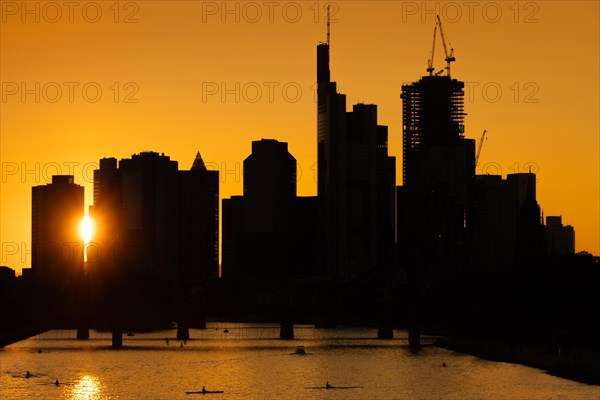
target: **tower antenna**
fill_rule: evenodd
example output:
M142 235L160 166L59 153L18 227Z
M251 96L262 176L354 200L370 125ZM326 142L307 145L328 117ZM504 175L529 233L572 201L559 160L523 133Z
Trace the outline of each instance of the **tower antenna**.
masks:
M329 47L330 43L330 4L328 4L327 7L327 42L326 42Z

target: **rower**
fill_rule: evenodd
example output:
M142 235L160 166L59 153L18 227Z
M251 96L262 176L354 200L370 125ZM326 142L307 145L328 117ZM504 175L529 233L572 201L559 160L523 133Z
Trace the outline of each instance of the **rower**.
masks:
M60 383L57 378L54 384L57 386L59 386Z
M206 393L206 390L204 385L202 388L202 393Z
M28 379L33 375L28 371L27 370L25 377Z
M330 389L331 387L331 386L327 380L325 387L326 389Z

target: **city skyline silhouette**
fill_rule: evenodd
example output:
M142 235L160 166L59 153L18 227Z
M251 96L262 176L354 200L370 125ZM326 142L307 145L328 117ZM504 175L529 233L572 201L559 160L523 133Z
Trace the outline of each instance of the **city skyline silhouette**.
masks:
M140 75L131 69L120 72L110 69L98 74L93 66L65 68L63 75L37 72L23 73L12 57L17 41L3 46L3 145L2 220L3 262L18 269L31 265L29 224L20 223L28 214L26 205L30 186L47 183L53 173L74 174L77 183L86 186L86 207L91 205L91 173L100 158L111 155L121 159L149 148L164 153L179 161L188 160L193 151L186 148L200 149L209 168L221 170L221 199L241 192L241 160L247 155L251 141L265 137L287 142L298 161L298 194L316 195L316 147L314 143L314 113L316 88L312 71L313 43L325 40L325 3L317 9L304 8L298 21L276 14L272 23L265 19L250 22L241 11L238 17L196 4L198 20L182 18L181 29L192 29L180 38L191 45L185 50L177 48L154 68L141 48L128 60L147 66ZM557 99L553 83L534 61L547 49L535 44L551 42L548 29L562 9L554 4L537 10L523 6L518 11L506 9L498 20L478 12L453 19L448 10L440 9L447 37L456 51L452 75L465 82L466 136L478 140L484 128L488 131L477 173L502 174L533 171L541 182L538 197L546 215L562 215L564 222L577 228L577 249L598 254L597 191L593 190L597 174L597 150L593 143L594 112L578 119L577 139L564 142L568 136L555 108ZM367 36L354 31L360 14L354 5L337 4L332 15L332 79L339 82L351 105L362 101L378 105L380 123L389 126L389 154L401 159L401 85L425 75L431 48L431 34L436 12L411 8L411 3L390 8L369 8L362 21L380 20ZM129 30L129 39L118 43L122 51L154 30L156 8L147 4L137 12L137 22L115 24L111 14L94 25L81 18L52 25L41 18L26 35L17 34L29 21L5 12L4 32L15 32L24 48L33 48L30 40L46 31L60 33L67 29L81 30L82 38L92 33L91 29ZM245 32L256 39L248 53L238 52L235 39L222 48L232 59L247 54L249 70L241 71L221 57L203 57L203 64L191 49L194 42L208 55L219 55L218 49L196 34L207 28L217 34L226 27L232 28L231 37L240 39ZM159 65L183 71L174 93L168 86L149 84ZM69 45L83 55L94 47L100 55L109 49L102 39ZM578 62L574 60L551 66L555 77L565 76L570 67L593 68L594 63ZM19 118L30 110L51 123L40 129ZM497 38L503 28L507 41L486 42L472 36L473 31L489 32ZM501 68L511 53L523 60L517 69ZM284 56L270 50L273 40L286 41ZM435 68L443 69L443 51L438 37ZM63 62L51 46L45 56L57 66ZM510 35L525 33L520 45L511 51ZM173 98L184 107L174 109L160 98ZM593 96L577 109L593 108L598 96ZM266 124L261 115L286 115L286 121L270 118ZM90 135L99 137L98 146L85 146ZM94 89L100 86L103 98L93 104ZM22 142L26 131L35 133L38 140ZM122 144L115 148L110 132L117 132ZM48 82L58 83L63 95L54 103L56 87ZM384 33L383 24L405 34ZM550 115L554 122L546 128L540 121ZM402 181L401 165L396 165L397 185ZM574 6L560 18L582 12ZM369 62L349 63L354 54ZM192 74L192 66L203 65L204 72ZM566 178L569 164L579 173ZM586 97L571 95L572 106ZM81 117L66 119L75 110L81 110ZM594 53L587 50L576 53L582 58ZM169 15L180 16L180 9L172 8ZM38 142L51 150L39 153ZM225 63L229 74L215 68ZM58 35L56 46L65 45ZM80 91L87 83L87 96ZM84 115L96 122L85 123ZM376 47L366 45L369 37ZM290 55L299 62L288 63ZM63 85L74 80L78 86ZM499 87L503 95L493 96ZM572 150L557 153L559 147ZM308 36L296 37L301 32L308 32ZM160 105L164 112L153 112ZM411 41L404 40L410 31ZM35 93L36 81L41 89Z
M45 396L48 388L60 399L92 394L132 398L182 398L213 393L228 398L310 398L312 389L345 389L348 398L508 398L583 397L600 383L597 306L600 300L600 149L599 144L600 34L598 2L312 2L20 2L1 2L0 185L0 347L2 359L0 386L11 397Z

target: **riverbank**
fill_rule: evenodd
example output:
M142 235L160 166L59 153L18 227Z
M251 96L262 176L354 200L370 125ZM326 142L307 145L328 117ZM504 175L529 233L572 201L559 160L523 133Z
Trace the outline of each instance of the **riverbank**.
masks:
M42 333L48 330L47 328L43 328L31 326L22 326L17 328L13 328L9 330L2 329L0 332L0 349L8 345L27 339L31 337Z
M551 352L540 346L508 344L495 340L470 340L451 338L441 338L436 341L435 345L442 348L467 354L480 358L489 360L519 364L543 370L548 374L592 385L600 385L600 353L591 348L580 347L571 349L567 352L557 349Z

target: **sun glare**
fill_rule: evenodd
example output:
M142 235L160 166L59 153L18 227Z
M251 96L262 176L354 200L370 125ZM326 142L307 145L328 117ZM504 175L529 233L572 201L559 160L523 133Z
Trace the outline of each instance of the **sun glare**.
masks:
M102 390L100 382L95 376L85 375L80 378L72 387L70 399L85 400L89 400L98 398L101 394Z
M81 223L81 235L84 241L85 246L86 245L91 241L93 231L92 220L88 217L90 216L85 216Z

